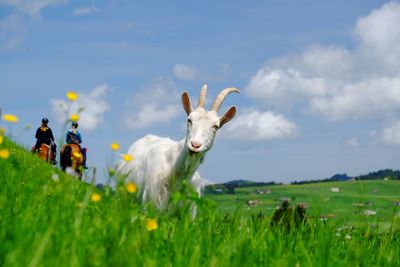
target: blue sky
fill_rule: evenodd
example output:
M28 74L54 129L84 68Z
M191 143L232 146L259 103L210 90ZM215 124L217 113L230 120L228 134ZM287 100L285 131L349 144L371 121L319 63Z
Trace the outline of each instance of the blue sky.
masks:
M361 174L384 168L399 169L400 120L400 3L395 1L136 1L0 0L0 106L3 112L17 115L21 122L12 128L15 138L27 147L34 143L34 133L42 117L48 117L57 139L62 137L62 113L59 106L65 99L65 92L72 90L81 94L77 106L85 106L80 123L85 145L89 148L88 164L104 170L111 158L110 142L119 142L123 153L137 139L149 133L179 139L184 138L186 118L180 102L180 94L186 89L195 100L203 83L209 84L208 105L220 90L226 87L240 87L241 94L228 96L220 112L235 104L238 108L237 117L218 132L215 143L199 170L203 178L216 182L238 179L288 181L329 177L336 173ZM33 126L29 131L23 132L25 125Z

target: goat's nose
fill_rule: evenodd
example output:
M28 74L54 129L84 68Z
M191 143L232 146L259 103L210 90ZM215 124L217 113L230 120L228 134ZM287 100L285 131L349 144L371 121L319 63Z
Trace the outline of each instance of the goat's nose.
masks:
M196 149L200 148L202 144L194 141L191 141L191 143L192 147Z

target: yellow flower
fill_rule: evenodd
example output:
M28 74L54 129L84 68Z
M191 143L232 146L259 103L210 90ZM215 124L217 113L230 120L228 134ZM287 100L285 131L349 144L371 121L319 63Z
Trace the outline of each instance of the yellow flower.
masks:
M79 120L79 114L73 114L70 116L70 120L76 122Z
M156 219L148 219L146 223L146 228L148 231L152 231L157 229L158 227L158 225Z
M9 150L7 149L0 149L0 158L5 159L7 159L9 156Z
M126 183L125 187L127 192L130 193L135 193L137 191L137 187L135 183L129 182L127 183Z
M81 155L79 152L76 151L72 153L73 157L77 159L80 159Z
M10 114L5 114L1 117L3 117L3 120L14 123L17 123L18 121L18 117L14 115Z
M78 94L76 92L72 91L68 91L66 95L68 99L68 100L72 101L72 102L77 100L78 98Z
M3 140L3 136L1 134L0 136L0 144L2 144Z
M93 193L91 196L91 201L93 202L97 202L101 200L101 195L97 193Z
M110 146L112 150L117 151L119 148L119 144L117 143L112 143Z
M123 157L124 161L125 161L129 162L133 160L133 157L132 156L128 154L124 154Z

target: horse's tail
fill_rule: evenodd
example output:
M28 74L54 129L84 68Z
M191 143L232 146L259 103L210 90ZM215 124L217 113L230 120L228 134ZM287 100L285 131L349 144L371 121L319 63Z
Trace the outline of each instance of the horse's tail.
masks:
M67 145L60 154L60 165L63 171L65 171L66 168L71 166L72 164L71 157L72 149L71 147Z

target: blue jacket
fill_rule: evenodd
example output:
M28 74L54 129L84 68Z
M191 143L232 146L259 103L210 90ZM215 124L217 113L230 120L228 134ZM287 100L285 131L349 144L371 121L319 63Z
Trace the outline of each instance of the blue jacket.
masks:
M82 138L80 133L77 129L75 134L73 130L73 129L71 129L67 131L66 138L66 143L69 144L77 143L80 144L82 143Z

